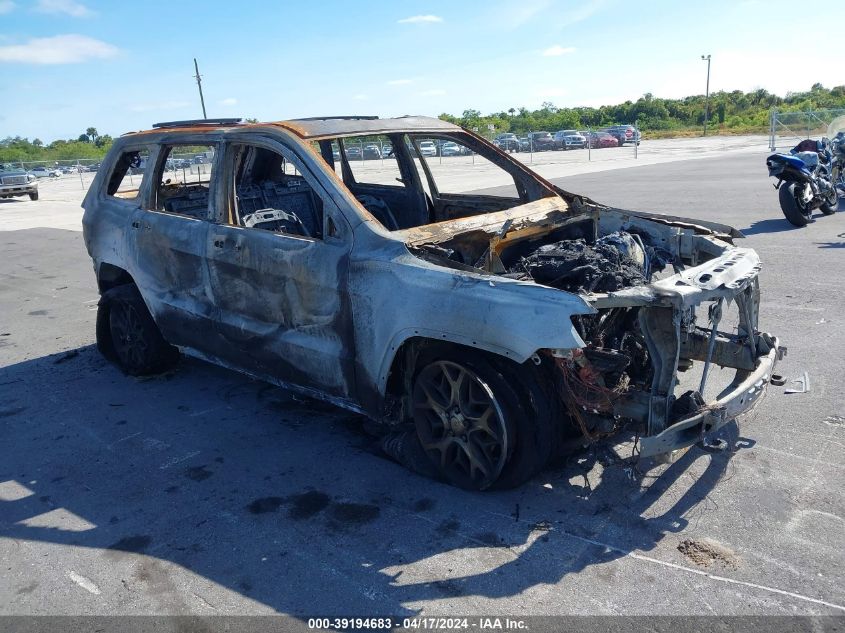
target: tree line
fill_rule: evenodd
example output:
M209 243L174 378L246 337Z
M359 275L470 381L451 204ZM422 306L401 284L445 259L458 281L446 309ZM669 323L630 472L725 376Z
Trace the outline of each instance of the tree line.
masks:
M477 110L465 110L459 117L444 112L439 118L485 134L492 123L496 132L512 132L520 135L532 131L554 131L564 129L593 129L616 124L637 124L645 138L666 137L700 131L703 125L705 112L705 95L696 95L678 99L663 99L647 93L633 102L629 100L621 104L596 107L559 108L547 101L534 111L523 107L486 115ZM764 133L768 131L770 112L774 108L781 112L845 108L845 85L829 89L816 82L809 91L789 93L782 98L761 88L750 92L736 91L711 93L707 101L708 123L714 134Z
M524 134L530 131L597 128L614 124L638 124L644 138L677 136L698 133L703 125L705 109L705 95L696 95L678 99L665 99L646 93L637 100L610 106L559 108L548 102L543 103L539 109L511 108L506 111L484 115L479 110L467 109L459 117L444 113L439 118L487 134L489 125L493 125L496 133L509 132ZM780 97L761 88L750 92L737 91L727 92L721 91L710 94L708 102L708 121L714 134L764 133L768 131L770 112L773 107L782 112L827 109L845 109L845 85L828 89L816 82L808 92L796 92ZM0 163L43 162L81 159L100 160L111 146L112 137L106 134L100 135L95 127L91 127L74 139L58 140L46 145L38 138L31 140L17 136L0 140Z
M86 132L73 139L64 140L60 139L46 145L38 138L31 140L18 136L10 137L0 140L0 163L17 163L38 161L42 162L65 161L80 159L91 159L98 160L102 158L111 146L113 140L111 136L107 134L100 135L95 127L88 127Z

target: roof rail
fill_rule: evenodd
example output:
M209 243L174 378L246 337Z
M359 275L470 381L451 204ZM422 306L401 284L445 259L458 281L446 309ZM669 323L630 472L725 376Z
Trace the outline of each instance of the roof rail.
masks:
M373 115L353 115L349 116L321 116L304 118L292 119L294 121L309 121L332 120L376 120L380 117Z
M185 127L201 125L229 125L241 123L243 122L243 118L237 117L239 118L224 118L202 119L162 122L156 123L152 125L153 129L169 128L174 127Z

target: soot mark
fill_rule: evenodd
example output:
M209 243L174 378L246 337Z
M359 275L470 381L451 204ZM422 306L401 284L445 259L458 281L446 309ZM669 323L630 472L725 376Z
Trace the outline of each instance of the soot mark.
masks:
M261 514L275 512L280 507L284 500L280 497L271 496L256 499L246 506L248 511L253 514Z
M213 472L206 469L205 465L189 468L184 471L184 476L192 480L197 482L206 480L214 474Z
M325 509L330 504L330 499L328 495L319 491L311 491L292 496L288 500L292 505L288 512L288 516L295 520L301 520L310 518Z

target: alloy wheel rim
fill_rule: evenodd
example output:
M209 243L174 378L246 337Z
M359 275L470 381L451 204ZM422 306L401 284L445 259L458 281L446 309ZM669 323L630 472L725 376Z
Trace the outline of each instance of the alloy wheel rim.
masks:
M142 363L147 350L147 345L145 341L144 332L140 319L136 311L131 305L122 304L113 312L117 333L113 340L113 344L120 358L127 366L136 367Z
M419 438L425 451L451 481L465 488L484 489L494 483L501 473L508 455L508 434L501 406L489 386L475 373L459 364L448 361L437 361L426 366L418 375L413 390L413 412Z

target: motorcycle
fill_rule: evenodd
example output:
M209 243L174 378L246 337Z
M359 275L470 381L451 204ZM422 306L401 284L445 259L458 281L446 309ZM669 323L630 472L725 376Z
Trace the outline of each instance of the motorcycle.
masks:
M793 148L788 154L782 153L773 154L766 159L770 177L776 177L778 181L774 186L779 192L779 203L786 219L795 226L802 227L811 221L813 210L818 209L825 215L834 214L838 207L838 193L832 177L834 156L829 139L825 137L818 141L806 139Z
M834 187L840 192L840 196L845 195L845 116L841 116L834 120L828 128L828 136L830 139L831 152L833 157L831 171L831 176Z

